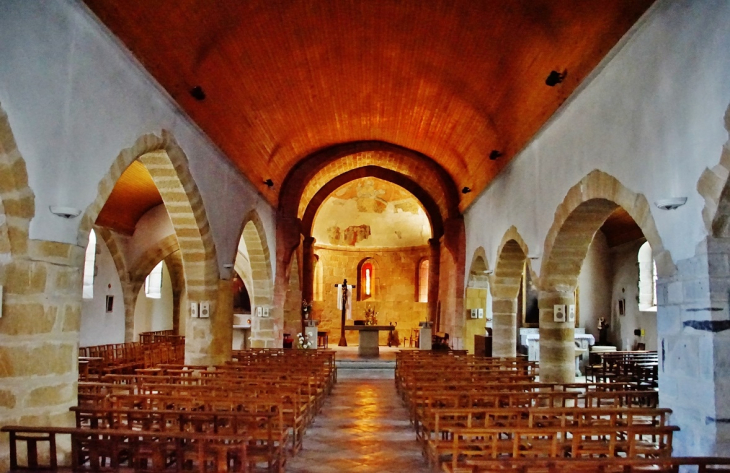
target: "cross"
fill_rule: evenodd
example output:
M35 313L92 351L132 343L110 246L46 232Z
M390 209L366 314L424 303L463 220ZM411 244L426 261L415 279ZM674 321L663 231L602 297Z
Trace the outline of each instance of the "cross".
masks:
M335 287L342 287L341 324L341 337L338 346L346 347L347 345L345 334L345 324L347 307L348 289L352 289L356 288L356 285L352 285L348 286L346 278L344 279L342 285L336 284L335 283Z

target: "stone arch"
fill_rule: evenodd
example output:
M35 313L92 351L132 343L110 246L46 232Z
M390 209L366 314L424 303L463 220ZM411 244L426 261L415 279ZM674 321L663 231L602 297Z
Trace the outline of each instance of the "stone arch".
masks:
M112 164L109 171L99 182L97 198L87 208L81 220L77 237L78 245L85 248L89 231L120 176L133 161L138 160L145 165L160 193L173 226L180 248L184 270L186 296L185 300L210 302L211 319L196 319L186 326L186 362L194 364L212 363L225 360L231 352L219 352L219 344L214 342L214 338L225 335L212 330L212 322L230 315L227 307L218 307L219 293L219 273L214 242L201 195L190 172L187 157L170 132L163 130L160 136L152 134L143 135L129 148L122 150Z
M443 233L443 218L441 210L430 194L416 181L405 175L377 166L364 166L338 175L322 186L310 200L302 217L302 230L306 237L311 235L316 215L327 197L340 187L352 181L366 177L375 177L395 184L405 189L415 196L418 201L423 205L431 226L432 238L439 238Z
M80 224L78 235L78 244L84 248L89 231L120 176L133 161L140 160L150 173L161 195L178 239L184 264L187 292L189 299L216 301L219 275L214 242L201 195L190 172L187 157L170 132L163 130L160 137L153 134L142 135L130 148L122 150L115 160L106 176L99 182L97 198L86 210Z
M323 186L339 175L357 168L369 166L378 166L406 176L419 183L435 200L444 219L459 216L459 195L452 179L436 162L421 153L386 142L374 141L361 141L340 144L320 150L308 156L292 169L282 184L279 199L279 208L296 218L301 218L310 200Z
M496 267L491 286L494 336L493 343L493 356L516 356L517 326L517 310L519 302L518 297L520 287L526 266L528 248L523 239L516 228L512 226L505 233L499 247Z
M583 261L595 234L614 210L620 206L633 218L652 247L658 274L663 277L671 276L676 270L669 251L664 248L653 219L647 199L641 194L635 193L625 187L615 177L595 169L568 191L564 200L556 210L554 222L547 235L544 246L543 260L539 282L540 344L541 379L547 382L572 382L575 376L574 367L574 322L555 322L553 315L555 305L575 305L574 294Z
M697 190L704 199L705 203L702 213L704 223L708 234L714 237L725 238L730 237L730 138L722 147L719 163L711 169L705 169L697 184ZM730 105L724 117L726 129L730 136Z
M635 193L624 186L614 177L602 171L594 170L568 191L564 200L557 208L554 221L546 237L543 254L543 263L541 267L540 284L541 290L557 290L574 291L582 264L594 235L612 212L620 206L630 215L640 228L652 248L653 257L656 261L659 276L666 277L673 275L676 269L669 251L665 249L652 216L650 206L645 196Z
M245 285L250 281L251 286L247 285L252 305L252 311L256 312L256 307L271 308L273 301L273 274L269 247L263 223L256 211L252 209L243 220L241 236L246 248L250 270L250 278L244 281ZM251 346L254 348L273 347L276 339L280 338L281 324L283 313L273 313L267 318L252 316ZM246 271L245 264L237 261L236 267ZM280 271L288 272L288 268L280 268Z
M489 278L488 271L489 269L488 260L485 249L480 246L474 252L469 269L467 287L488 288L489 286Z
M173 296L173 330L178 331L180 327L180 322L179 318L182 295L185 289L184 269L182 259L182 253L176 235L172 234L160 240L139 257L129 272L131 300L128 311L125 315L131 314L131 318L125 317L125 331L133 331L134 321L134 313L138 296L145 282L147 276L158 263L164 261L170 274Z
M28 183L28 176L25 162L18 148L6 113L0 105L0 284L4 284L5 280L4 266L11 261L12 257L22 256L28 254L28 240L30 220L35 216L34 194Z

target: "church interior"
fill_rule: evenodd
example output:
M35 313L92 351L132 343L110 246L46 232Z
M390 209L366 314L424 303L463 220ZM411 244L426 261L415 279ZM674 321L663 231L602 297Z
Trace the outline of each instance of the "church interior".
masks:
M36 460L85 471L220 471L494 471L487 457L515 459L514 469L545 458L590 457L584 468L649 464L672 468L684 457L725 457L730 466L730 75L730 2L722 0L510 1L319 0L311 2L166 0L0 0L0 471L34 470ZM340 398L359 398L369 403L357 423L390 411L401 416L412 459L396 441L378 463L371 456L356 463L317 463L318 435L336 435L356 406L332 413ZM485 394L512 373L532 396L521 412L503 392L491 411L480 405L481 432L431 426L429 404L449 404L425 388L452 383L466 371L471 378L458 388ZM576 416L648 416L656 432L629 425L621 437L597 424L594 431L498 431L516 446L504 455L485 443L508 414L530 421L548 401ZM390 374L388 380L351 379L340 363L374 355ZM574 413L580 403L587 410L603 390L627 393L599 414ZM215 404L230 417L203 422L186 416ZM115 433L98 432L113 414L127 423ZM269 439L257 439L253 423L269 425ZM392 400L373 393L372 386L392 390ZM134 409L149 414L148 424L132 418Z

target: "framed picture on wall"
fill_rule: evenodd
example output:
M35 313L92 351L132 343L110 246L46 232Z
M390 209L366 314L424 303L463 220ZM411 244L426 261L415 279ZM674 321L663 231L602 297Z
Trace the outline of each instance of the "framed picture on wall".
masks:
M256 307L256 314L258 317L262 317L263 315L263 308L259 306L260 307Z
M269 307L263 307L263 317L269 317Z
M484 309L482 308L478 308L477 311L477 315L479 319L485 318L484 317Z
M617 300L617 311L619 316L625 316L625 299L622 298Z
M113 310L114 296L112 295L107 295L106 298L106 305L105 303L106 309L106 313L111 313Z

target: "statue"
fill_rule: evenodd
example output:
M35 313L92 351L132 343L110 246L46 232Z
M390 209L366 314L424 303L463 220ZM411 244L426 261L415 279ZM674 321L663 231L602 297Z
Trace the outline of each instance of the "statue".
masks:
M598 345L608 345L607 334L608 336L608 329L610 325L606 320L605 317L599 317L597 326L599 333L599 338Z

